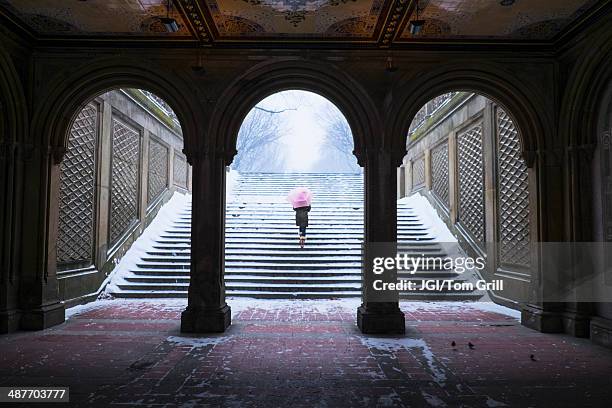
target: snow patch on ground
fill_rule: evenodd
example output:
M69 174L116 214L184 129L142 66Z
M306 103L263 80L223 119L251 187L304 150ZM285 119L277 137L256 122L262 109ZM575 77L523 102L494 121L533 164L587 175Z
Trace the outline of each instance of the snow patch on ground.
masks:
M444 370L440 367L438 362L435 359L433 353L425 341L421 339L410 338L370 337L359 337L362 344L370 349L375 349L388 352L396 352L402 349L417 349L425 360L435 382L444 387L447 378Z
M480 310L485 311L496 313L504 315L520 320L521 318L521 311L513 309L497 304L493 302L474 302L471 306Z
M65 320L68 320L74 316L84 313L97 308L100 306L101 301L96 300L96 301L84 304L77 305L69 308L65 309Z
M518 320L521 316L521 312L489 301L473 301L465 302L443 301L400 301L401 308L408 311L420 309L421 310L440 310L440 311L452 309L467 309L471 308L483 311L495 313L514 318Z
M273 311L276 310L292 310L324 314L330 313L345 312L354 313L361 304L361 298L319 299L259 299L244 297L228 297L226 300L232 311L233 316L248 309L260 309Z
M190 346L196 348L200 347L213 346L224 342L230 339L233 336L226 336L204 337L190 337L174 336L170 336L165 339L169 342L179 345L183 345Z
M136 240L128 251L124 255L110 274L110 281L105 289L105 293L110 294L120 291L118 284L125 283L124 278L129 275L131 270L136 268L142 257L146 255L146 251L151 249L158 237L173 225L177 218L177 214L185 210L191 206L191 194L183 194L176 192L166 204L162 206L157 215L148 227L144 231L140 237ZM180 254L179 250L176 254Z

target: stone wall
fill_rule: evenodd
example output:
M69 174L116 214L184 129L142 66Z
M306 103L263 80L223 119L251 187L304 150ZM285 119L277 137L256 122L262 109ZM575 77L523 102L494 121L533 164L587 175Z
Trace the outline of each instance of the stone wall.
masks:
M534 213L531 208L533 199L530 193L529 169L521 155L521 143L519 131L508 113L501 107L483 96L472 93L449 93L443 103L438 99L425 118L418 117L420 125L412 129L407 141L407 152L399 171L405 181L404 196L419 192L429 199L465 249L474 255L487 257L486 278L492 279L496 275L503 276L506 287L504 293L490 293L499 302L515 308L520 308L519 302L526 299L532 274L531 267L533 254L530 250Z
M161 110L154 109L157 105L139 90L129 89L108 92L89 102L74 118L70 131L66 153L60 166L59 209L56 259L60 298L68 304L83 302L97 295L101 285L118 260L153 218L163 203L176 191L185 192L189 189L190 169L182 152L183 138L179 126Z

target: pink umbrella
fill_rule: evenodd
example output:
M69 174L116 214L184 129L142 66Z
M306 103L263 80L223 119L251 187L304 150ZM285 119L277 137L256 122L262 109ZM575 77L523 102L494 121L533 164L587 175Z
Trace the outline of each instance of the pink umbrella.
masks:
M292 204L293 208L305 207L311 205L313 193L306 187L296 187L288 193L287 200Z

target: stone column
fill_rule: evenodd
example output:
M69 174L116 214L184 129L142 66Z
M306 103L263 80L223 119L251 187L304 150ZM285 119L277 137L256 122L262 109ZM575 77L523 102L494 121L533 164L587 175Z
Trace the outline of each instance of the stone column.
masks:
M458 214L458 174L456 140L456 132L451 132L448 137L448 147L449 161L448 165L449 181L449 216L451 225L453 225L457 222Z
M406 196L410 196L412 192L412 161L408 160L406 164L404 164L405 170L405 179L404 177L405 185L405 194Z
M538 182L529 185L537 187L536 199L530 210L539 215L538 223L540 227L541 242L564 242L564 236L564 192L565 188L563 176L563 168L564 156L561 149L542 150L536 153L530 153L532 157L528 162L532 168ZM531 301L523 305L521 309L521 323L525 326L539 331L548 333L563 332L563 326L562 315L564 306L562 302L555 302L547 301L551 294L557 292L555 286L562 283L560 276L560 266L555 264L555 254L545 252L546 246L540 245L535 248L535 255L532 264Z
M357 311L357 323L360 330L365 334L405 333L405 318L399 307L398 297L389 302L375 302L371 301L373 289L364 284L367 280L365 274L372 273L369 261L372 257L372 249L368 246L378 243L395 243L397 239L397 211L396 188L397 164L396 155L384 150L376 150L366 152L364 171L365 175L365 228L362 279L364 283L362 294L362 304Z
M106 100L101 101L101 123L100 128L98 160L99 161L97 185L97 209L96 248L97 254L95 262L98 270L102 269L107 260L109 244L110 203L111 185L111 175L112 171L111 167L112 153L112 105Z
M431 157L431 151L428 147L424 151L425 181L424 188L426 191L430 191L432 187L432 180Z
M24 213L29 215L23 218L23 230L29 232L23 235L20 246L21 272L19 292L20 305L22 312L20 328L26 330L37 330L44 329L63 322L65 317L64 305L59 299L58 283L56 273L56 247L58 228L59 204L59 181L60 165L65 149L35 146L26 148L23 154L25 157L23 182L25 186L23 198Z
M405 168L403 165L397 168L397 198L400 199L406 196L405 187Z
M18 304L18 274L16 274L18 241L19 223L15 221L18 217L20 209L20 195L15 182L18 178L20 162L16 160L15 144L11 141L1 139L5 135L0 135L0 241L0 334L12 332L18 329L20 316Z
M224 271L224 252L225 184L225 161L222 155L215 152L204 152L191 157L193 183L192 206L191 252L190 283L188 291L188 305L181 318L181 332L192 333L222 332L231 324L231 311L225 300Z

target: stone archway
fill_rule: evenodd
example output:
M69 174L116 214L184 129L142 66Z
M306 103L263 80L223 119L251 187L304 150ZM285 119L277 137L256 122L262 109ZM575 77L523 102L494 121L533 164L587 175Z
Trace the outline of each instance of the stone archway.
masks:
M328 99L337 106L347 119L353 135L355 148L354 152L365 172L365 219L364 243L385 242L394 242L396 238L395 224L396 218L395 198L391 193L395 188L395 157L392 152L383 149L384 128L380 119L380 112L370 96L352 77L332 66L305 61L279 60L260 64L249 70L230 84L218 101L212 114L208 133L215 142L214 147L210 146L194 166L194 178L199 177L203 182L193 188L193 226L192 253L198 254L198 259L192 259L192 270L188 309L182 314L182 330L186 332L222 332L230 325L231 311L225 300L223 259L224 255L225 167L236 153L236 140L241 123L247 112L261 99L276 92L289 89L296 89L314 92ZM362 331L368 333L403 333L405 329L404 319L397 302L373 303L368 301L368 296L364 296L363 304L358 310L358 324Z
M44 139L55 151L55 156L61 161L62 150L66 145L68 129L75 116L90 99L108 90L119 88L138 88L150 91L167 101L178 117L185 136L185 150L188 154L197 151L203 142L203 126L196 120L203 115L200 105L187 79L177 75L167 68L146 61L121 58L105 58L82 66L75 70L76 74L56 79L50 87L50 90L38 104L39 108L33 118L32 133L43 135Z
M545 239L551 239L551 234L559 232L556 227L542 223L542 219L550 219L552 212L560 218L564 208L560 204L564 193L551 186L558 185L563 161L555 152L557 141L553 138L554 130L551 119L553 115L545 101L546 87L520 79L503 68L492 65L486 65L475 68L455 65L444 66L418 76L418 81L408 81L400 93L402 99L397 108L393 110L390 119L392 123L390 133L392 138L389 142L397 150L404 151L411 120L422 106L431 98L450 91L462 91L473 92L487 97L499 104L511 118L518 128L519 139L523 157L528 168L530 210L530 234L534 243ZM558 271L542 271L538 266L538 252L535 250L532 261L531 282L523 288L517 288L520 293L530 294L529 298L540 299L542 273L547 273L547 279L554 279L553 275ZM524 323L533 327L540 325L543 306L538 305L524 313ZM548 217L541 217L544 212L549 212ZM499 298L504 303L510 300Z
M261 100L268 96L278 92L291 89L309 91L324 97L338 107L348 121L354 140L354 152L361 165L364 153L369 147L374 135L379 134L381 124L379 112L370 96L349 74L329 65L303 61L287 60L267 62L255 66L236 79L228 86L219 100L211 118L209 134L215 135L215 143L218 149L223 151L229 163L236 152L236 142L240 126L247 113Z
M64 306L58 299L58 282L56 272L56 242L58 227L58 209L60 164L66 151L69 130L75 117L92 98L111 89L123 87L135 87L151 91L163 97L176 113L183 129L185 144L184 151L189 155L198 150L203 138L198 137L203 132L196 119L201 116L200 106L186 81L163 67L146 62L112 58L105 58L81 66L67 75L58 75L50 81L49 92L37 99L37 107L30 133L34 146L34 153L31 159L34 165L26 167L25 181L34 180L42 187L36 191L28 191L25 211L31 212L33 221L39 219L23 247L28 253L26 269L32 272L26 276L20 290L41 293L40 297L29 297L31 304L25 305L24 309L29 310L29 316L22 320L22 328L41 329L58 323L64 320Z
M421 107L434 97L447 92L456 91L476 92L493 100L504 106L520 130L522 151L526 161L531 167L533 163L535 152L543 146L550 131L550 113L544 109L542 95L537 93L537 88L531 90L528 84L521 83L521 79L514 76L500 67L488 66L489 70L464 68L464 66L451 65L428 71L417 76L419 80L408 80L407 84L400 89L400 100L390 114L390 144L397 148L402 149L405 142L405 137L408 133L410 122L407 118L413 118Z

